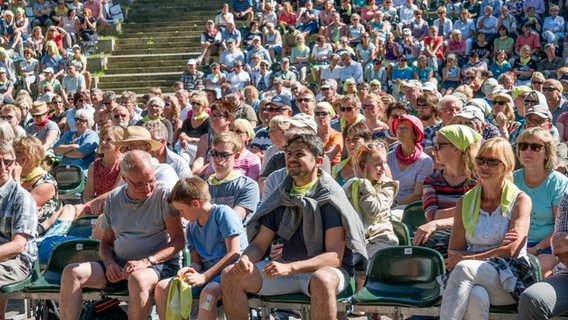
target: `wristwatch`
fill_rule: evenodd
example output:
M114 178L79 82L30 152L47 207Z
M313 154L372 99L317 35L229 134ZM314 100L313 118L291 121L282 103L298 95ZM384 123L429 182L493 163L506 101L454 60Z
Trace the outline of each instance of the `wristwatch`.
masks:
M537 246L535 246L537 255L539 255L543 253L543 250L541 249Z
M152 265L156 265L157 263L157 261L155 257L154 256L150 256L147 258L148 260L151 264Z

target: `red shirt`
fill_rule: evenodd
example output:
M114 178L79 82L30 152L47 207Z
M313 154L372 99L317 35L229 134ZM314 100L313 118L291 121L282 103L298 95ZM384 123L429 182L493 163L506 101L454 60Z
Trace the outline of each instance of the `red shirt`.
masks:
M433 38L430 36L426 36L424 39L424 45L426 46L430 46L431 50L432 50L438 46L440 47L438 49L435 53L436 57L441 58L439 59L444 59L443 46L441 45L443 42L443 38L440 36L435 36L437 37ZM426 50L424 55L429 56L429 54Z

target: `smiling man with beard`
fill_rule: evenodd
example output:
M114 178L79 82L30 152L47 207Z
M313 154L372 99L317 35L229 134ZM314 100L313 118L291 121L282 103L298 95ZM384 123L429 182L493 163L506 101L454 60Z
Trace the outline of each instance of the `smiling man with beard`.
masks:
M221 280L224 308L229 319L248 319L247 293L256 293L260 295L274 295L296 293L301 293L311 296L311 319L331 319L337 316L336 295L345 289L354 273L352 255L356 252L366 257L362 222L350 205L342 189L332 177L320 169L323 159L323 149L321 139L314 134L300 134L288 139L285 151L286 167L289 173L278 189L267 198L247 225L248 238L252 240L237 264L224 269ZM275 239L281 246L272 249L269 260L262 259Z

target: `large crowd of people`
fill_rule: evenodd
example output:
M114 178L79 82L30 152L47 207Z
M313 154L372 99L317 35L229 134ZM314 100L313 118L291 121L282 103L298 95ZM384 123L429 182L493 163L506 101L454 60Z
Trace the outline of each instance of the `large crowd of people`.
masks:
M52 9L59 14L60 26L51 25L44 40L41 28L7 39L14 50L0 49L0 92L4 97L0 112L0 259L0 287L27 277L36 258L45 264L55 244L74 238L66 234L77 216L99 216L92 236L100 240L100 261L71 264L63 272L60 296L61 319L79 319L82 288L129 289L129 319L147 319L154 300L160 319L187 315L184 305L191 298L199 299L199 319L215 319L220 300L229 319L248 319L247 294L274 295L301 292L311 297L311 319L344 318L345 310L337 310L336 297L355 278L357 291L364 283L360 272L379 249L399 245L390 220L400 220L406 206L421 200L426 222L413 233L412 245L432 247L444 256L449 275L441 278L443 299L440 310L442 319L487 319L490 305L519 304L519 319L545 319L568 312L568 300L564 298L568 244L568 71L565 15L568 3L538 0L421 2L384 0L299 1L295 2L236 0L222 5L218 14L207 21L201 39L202 55L187 61L187 68L173 87L173 95L152 87L140 100L135 93L92 90L83 75L86 63L68 25L78 10L91 18L83 22L93 31L104 25L100 0L91 0L68 7L62 2ZM57 182L48 170L58 165L79 167L87 179L82 204L59 206ZM50 2L40 0L34 6L33 27L58 20L48 13ZM527 255L537 257L545 280L536 284ZM18 73L11 57L21 43L25 58ZM179 253L187 245L192 263L182 267ZM22 13L15 6L15 15L3 14L4 21L20 21ZM42 63L26 57L41 53ZM438 19L423 18L429 12L435 12Z

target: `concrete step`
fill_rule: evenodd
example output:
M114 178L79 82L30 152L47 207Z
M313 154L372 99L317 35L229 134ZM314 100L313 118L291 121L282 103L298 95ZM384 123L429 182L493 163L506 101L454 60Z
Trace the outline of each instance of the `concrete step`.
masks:
M184 53L158 54L144 54L122 55L112 55L108 57L109 63L117 63L140 62L150 61L154 62L167 61L186 60L192 58L196 58L202 53L199 51L194 50Z
M135 66L127 67L122 66L110 68L105 71L105 75L135 74L138 73L150 73L173 72L181 72L186 70L186 61L184 60L179 63L175 64L170 63L158 65L156 64L145 66L141 66L137 63Z
M162 37L170 37L174 35L182 35L201 36L202 32L204 31L204 27L198 25L194 27L186 26L174 26L160 27L141 27L133 28L129 30L123 28L120 38L126 40L134 38L147 37L153 37L157 38Z
M146 54L155 54L166 53L170 54L177 53L181 54L189 52L195 50L195 46L173 47L165 47L167 48L159 46L155 47L151 47L144 49L133 49L115 50L113 54L125 55Z
M191 43L194 46L200 46L200 37L196 36L190 36L181 34L177 36L161 37L157 37L153 36L136 38L122 39L115 43L114 50L129 49L134 49L138 48L142 46L146 47L165 46L186 46Z

